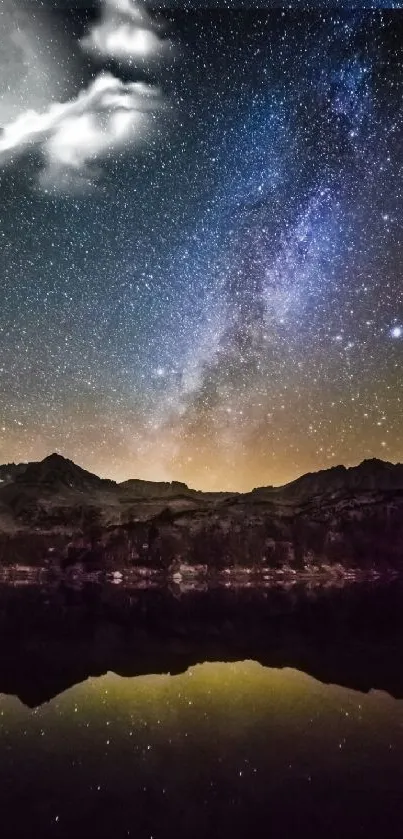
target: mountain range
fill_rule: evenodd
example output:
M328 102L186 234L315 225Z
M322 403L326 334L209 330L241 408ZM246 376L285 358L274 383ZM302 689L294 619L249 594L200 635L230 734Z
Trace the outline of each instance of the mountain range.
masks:
M148 566L160 570L186 565L219 569L238 567L261 570L287 568L295 571L314 567L333 566L366 568L390 566L399 569L403 552L403 466L371 458L354 467L337 466L314 473L309 473L281 487L259 487L247 493L212 493L195 490L180 482L153 482L134 479L119 483L98 477L55 452L39 462L0 465L0 563L40 564L50 553L59 558L61 564L80 562L92 567Z

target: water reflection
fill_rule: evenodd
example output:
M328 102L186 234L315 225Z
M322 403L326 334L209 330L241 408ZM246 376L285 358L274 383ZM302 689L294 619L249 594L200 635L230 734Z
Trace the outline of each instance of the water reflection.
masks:
M278 587L265 591L253 588L242 590L222 588L182 593L166 589L92 585L77 587L62 585L0 586L0 692L16 695L27 705L35 707L89 677L112 671L126 677L154 673L181 673L196 663L206 661L233 661L251 659L272 667L293 667L328 683L335 683L363 691L375 688L387 691L396 698L403 698L403 670L397 665L403 654L403 591L398 581L385 585L349 585L339 589L313 589L295 585L291 592Z
M401 791L403 783L403 704L378 691L366 695L336 686L328 686L294 669L269 669L253 661L202 663L178 675L153 675L125 678L112 674L90 679L35 710L29 710L13 697L1 697L1 724L0 801L9 836L72 836L199 837L246 836L252 829L257 835L364 836L398 836L399 819L403 814Z
M228 589L182 592L151 587L34 585L0 587L0 804L5 837L40 837L197 837L292 836L401 837L403 810L403 701L403 673L399 665L403 651L402 591L399 583L322 588Z

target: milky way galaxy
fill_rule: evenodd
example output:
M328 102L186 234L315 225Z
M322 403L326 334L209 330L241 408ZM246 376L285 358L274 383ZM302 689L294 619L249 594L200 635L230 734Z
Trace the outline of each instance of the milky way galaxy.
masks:
M120 480L130 477L181 481L202 489L244 489L287 481L302 473L341 463L352 465L367 457L403 459L403 278L403 12L391 3L350 10L328 4L308 10L296 2L292 8L202 8L200 4L176 4L170 8L140 8L131 0L73 3L31 2L14 2L0 19L0 37L7 38L8 69L17 60L12 48L29 44L30 67L36 55L40 86L13 85L13 72L2 72L5 108L0 114L1 245L0 374L0 462L39 459L55 449L93 471Z

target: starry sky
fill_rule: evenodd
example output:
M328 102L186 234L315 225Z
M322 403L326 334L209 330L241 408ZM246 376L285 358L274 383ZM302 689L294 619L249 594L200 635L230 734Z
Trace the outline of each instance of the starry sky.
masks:
M255 486L284 483L305 472L375 456L394 461L403 460L403 279L403 14L398 3L357 3L353 11L331 2L307 9L306 5L230 4L173 3L163 8L140 7L132 0L74 0L5 0L0 11L1 62L0 85L0 462L37 460L56 450L90 470L115 479L182 480L197 488L246 490Z

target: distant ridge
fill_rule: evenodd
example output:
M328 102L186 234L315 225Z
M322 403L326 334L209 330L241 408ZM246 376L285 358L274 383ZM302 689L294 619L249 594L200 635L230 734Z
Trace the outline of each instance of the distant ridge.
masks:
M312 497L319 494L336 492L344 490L358 491L390 490L403 489L403 465L399 463L395 464L375 458L363 460L358 466L348 467L339 465L315 472L305 474L285 485L277 487L262 487L254 489L251 494L255 496L280 496L291 500Z
M218 573L245 567L260 574L281 572L289 574L334 573L343 575L347 573L379 574L385 570L403 575L403 466L375 459L366 460L354 467L337 466L314 473L309 473L282 487L262 487L247 493L207 493L191 489L182 482L156 482L133 479L120 484L99 477L55 452L42 460L22 467L0 466L0 473L9 477L0 484L0 567L5 563L14 564L21 555L23 564L41 566L50 555L60 571L73 564L100 569L144 568L175 573L178 568L211 569Z
M14 483L23 486L41 486L49 488L69 488L84 492L99 489L113 489L127 493L139 499L152 498L172 498L181 496L195 498L199 496L246 497L297 500L340 491L350 491L403 490L403 464L399 463L394 464L377 458L366 459L356 466L349 467L339 465L314 472L309 472L282 486L266 486L258 487L247 493L225 491L217 492L206 492L191 488L185 482L175 481L152 481L135 478L118 483L111 479L101 478L58 453L54 452L40 461L16 464L12 463L0 465L0 485Z
M139 479L129 479L118 484L119 488L131 491L134 497L143 498L152 495L155 497L169 497L181 495L192 495L197 494L197 490L190 489L186 483L176 481L168 482L156 482Z

